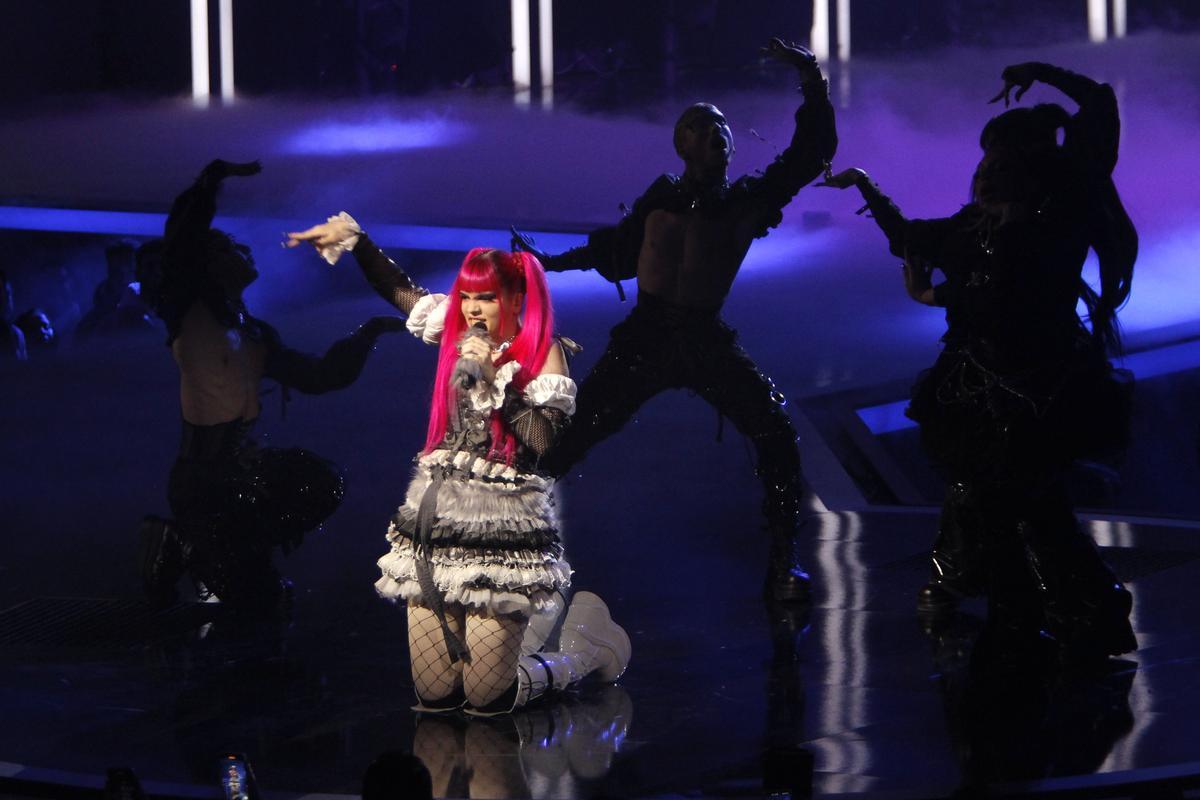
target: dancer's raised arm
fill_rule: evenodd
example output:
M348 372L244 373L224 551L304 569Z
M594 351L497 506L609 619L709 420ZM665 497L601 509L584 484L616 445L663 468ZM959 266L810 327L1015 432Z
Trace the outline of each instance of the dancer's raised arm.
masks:
M1079 105L1079 110L1064 123L1063 151L1075 156L1081 165L1107 175L1112 173L1117 161L1120 127L1117 99L1111 86L1055 65L1039 62L1027 62L1006 67L1001 74L1005 86L990 102L996 102L1003 99L1007 108L1013 88L1017 89L1014 101L1018 102L1033 83L1040 82L1057 89ZM982 138L986 140L989 132L985 127ZM988 148L988 142L982 141L984 148Z
M824 79L815 56L806 48L774 38L760 51L769 57L796 68L800 81L799 89L805 101L794 114L795 125L792 137L786 149L758 176L747 176L738 181L735 187L744 187L750 197L762 207L760 211L763 217L760 236L780 222L782 210L801 189L822 174L834 157L838 144L834 110L829 97L828 82Z
M193 266L206 252L204 245L209 233L216 210L216 196L223 180L228 177L248 177L261 173L261 165L258 161L239 163L216 159L206 165L193 184L178 195L174 200L165 225L163 258L165 266L177 271Z
M405 331L405 320L398 317L378 316L370 319L347 336L334 342L321 357L291 348L284 344L275 330L261 323L267 330L268 355L265 362L264 375L282 384L307 394L320 394L348 387L358 378L379 337L386 333Z
M953 228L952 218L925 219L911 220L906 218L895 202L871 179L868 173L859 168L851 168L828 177L819 185L843 190L852 186L859 190L873 219L888 239L890 251L897 256L907 258L917 257L936 261L938 253L946 237Z

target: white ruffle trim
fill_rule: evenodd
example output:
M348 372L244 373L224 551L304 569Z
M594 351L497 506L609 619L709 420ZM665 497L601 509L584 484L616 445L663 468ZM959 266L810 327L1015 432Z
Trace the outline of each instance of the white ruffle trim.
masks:
M438 525L454 529L462 533L491 535L507 530L518 536L560 530L553 490L553 480L536 474L521 472L502 462L479 458L467 452L438 450L420 457L407 490L404 504L396 512L405 530L412 530L412 523L418 515L421 501L430 483L431 474L448 466L453 470L441 487L437 509ZM392 523L388 527L387 538L394 544L405 542L405 537Z
M436 587L445 602L486 609L498 614L520 613L529 616L541 612L554 602L553 591L569 587L572 571L565 559L550 560L538 566L470 563L444 563L435 553L432 576ZM382 573L375 585L378 595L390 601L423 599L410 546L396 547L377 561ZM471 587L483 576L496 585L496 589Z
M340 220L348 224L350 233L340 241L333 244L317 248L320 255L329 265L334 265L344 253L352 251L357 244L363 231L357 222L346 212L342 211L338 215L329 217L326 222L333 223Z
M508 361L496 370L494 381L490 385L483 381L477 381L473 387L468 391L468 398L474 410L478 412L487 413L502 407L505 396L505 390L521 367L520 363L516 361Z
M452 451L439 449L417 457L413 477L413 481L429 477L435 469L447 464L460 471L469 471L470 476L492 480L502 479L509 482L519 481L547 492L554 481L533 474L520 472L515 467L504 462L480 458L467 451ZM417 490L410 485L408 495L412 496ZM419 494L415 502L419 505Z
M447 295L438 293L425 295L418 300L410 313L406 324L409 332L428 344L438 344L444 331L447 306Z
M480 589L465 589L446 595L444 602L455 603L474 608L485 609L496 616L518 614L528 618L536 615L556 613L557 607L556 592L539 589L534 591L528 596L519 593ZM376 582L375 587L379 596L394 603L406 602L410 600L421 601L423 596L417 581L399 582L385 575Z
M569 416L575 414L576 406L577 385L569 376L547 373L538 376L529 382L525 388L524 395L534 406L544 406L557 409Z

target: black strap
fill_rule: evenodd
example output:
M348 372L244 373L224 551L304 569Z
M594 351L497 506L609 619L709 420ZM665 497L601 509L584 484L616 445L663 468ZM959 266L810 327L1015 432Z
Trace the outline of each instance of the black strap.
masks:
M443 466L432 471L430 483L423 495L417 513L414 537L414 547L416 555L415 568L425 603L439 619L451 664L461 661L469 664L471 656L462 641L450 630L446 616L444 601L433 580L432 573L432 531L436 516L437 497L446 476L447 467Z
M534 653L529 656L537 661L543 668L546 674L547 684L548 688L554 688L554 677L549 663L538 653Z

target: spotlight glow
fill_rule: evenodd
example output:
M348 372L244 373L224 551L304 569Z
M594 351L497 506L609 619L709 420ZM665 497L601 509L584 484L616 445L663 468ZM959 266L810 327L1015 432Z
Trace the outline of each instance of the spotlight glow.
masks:
M458 123L441 119L410 120L386 116L357 122L330 121L322 122L301 129L284 140L280 149L283 153L297 155L338 155L356 153L391 152L448 146L464 141L467 137L467 127Z

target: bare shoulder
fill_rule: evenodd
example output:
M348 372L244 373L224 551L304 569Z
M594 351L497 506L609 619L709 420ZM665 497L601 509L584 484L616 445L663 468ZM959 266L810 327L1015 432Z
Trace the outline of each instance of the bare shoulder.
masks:
M556 338L553 342L547 354L545 362L540 370L539 375L551 374L558 375L569 376L569 366L562 342Z

